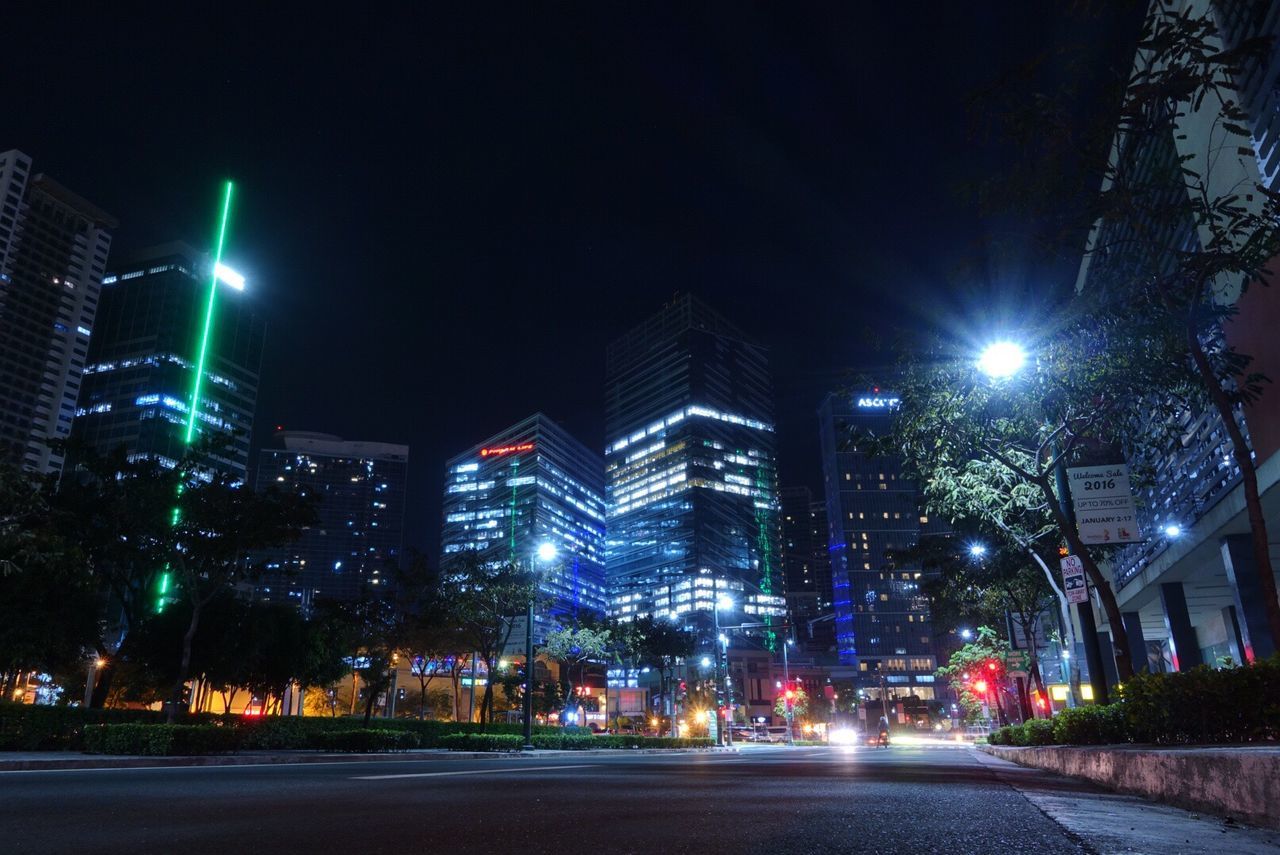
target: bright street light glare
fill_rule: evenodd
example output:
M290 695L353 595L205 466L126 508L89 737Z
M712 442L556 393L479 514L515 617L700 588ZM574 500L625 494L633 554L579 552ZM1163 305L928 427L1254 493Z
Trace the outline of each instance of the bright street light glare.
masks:
M220 262L215 263L215 274L216 278L234 289L239 291L243 291L245 287L245 277L241 274Z
M537 548L537 555L538 559L544 562L549 562L554 560L557 555L557 548L554 543L548 542L542 542Z
M710 657L703 656L701 660L702 667L710 667L711 663Z
M1170 538L1176 538L1180 536L1182 532L1181 527L1176 524L1170 524L1164 527L1164 534Z
M721 594L717 596L716 604L719 609L726 610L731 610L734 606L734 602L732 598L725 594Z
M991 344L982 351L978 361L978 367L985 374L994 379L1003 379L1013 376L1025 365L1026 359L1025 351L1018 345L1012 342L1003 341Z
M968 640L972 638L972 631L966 628L961 630L960 634L963 639Z
M982 544L976 543L970 545L968 548L970 554L975 557L980 557L986 554L987 550L986 546Z

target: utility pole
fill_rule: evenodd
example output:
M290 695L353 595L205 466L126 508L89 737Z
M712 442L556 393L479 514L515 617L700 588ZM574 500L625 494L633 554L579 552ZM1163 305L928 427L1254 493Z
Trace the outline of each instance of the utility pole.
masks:
M787 739L788 745L793 745L794 741L793 730L793 706L790 692L792 691L789 672L788 648L791 644L790 631L788 629L788 637L784 639L783 649L784 669L784 700L786 717Z

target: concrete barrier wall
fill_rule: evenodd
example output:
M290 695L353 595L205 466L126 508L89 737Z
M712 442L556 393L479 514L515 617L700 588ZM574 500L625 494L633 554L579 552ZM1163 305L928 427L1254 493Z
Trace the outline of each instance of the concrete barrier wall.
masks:
M1280 748L1177 748L1077 747L1058 746L1032 747L978 746L991 755L1023 765L1085 779L1116 791L1139 795L1184 808L1230 817L1255 825L1280 829Z

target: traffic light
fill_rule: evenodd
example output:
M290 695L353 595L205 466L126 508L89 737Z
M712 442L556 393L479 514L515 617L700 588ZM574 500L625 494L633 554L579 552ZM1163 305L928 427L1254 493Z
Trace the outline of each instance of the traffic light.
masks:
M993 661L989 661L987 665L988 669L992 671L997 670L997 663Z
M978 680L973 683L973 690L979 694L985 694L987 690L987 682L984 680Z

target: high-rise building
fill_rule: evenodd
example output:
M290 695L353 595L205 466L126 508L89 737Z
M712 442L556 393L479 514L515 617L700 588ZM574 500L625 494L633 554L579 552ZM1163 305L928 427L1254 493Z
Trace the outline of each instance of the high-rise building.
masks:
M549 602L543 612L535 616L535 639L542 639L551 621L570 625L584 610L600 617L606 608L603 564L605 513L603 494L603 463L600 457L540 412L524 419L447 461L443 514L442 549L445 566L460 553L474 552L491 561L512 562L535 570ZM543 543L555 546L555 558L543 561L536 557ZM513 641L523 639L523 630L513 634Z
M18 150L0 151L0 461L40 474L61 470L62 454L48 444L50 440L65 440L70 434L98 305L100 283L105 273L112 230L118 225L113 218L44 174L31 175L31 159Z
M808 487L792 487L779 490L781 513L787 608L795 630L792 635L807 653L822 653L834 648L834 625L832 621L832 590L831 561L827 543L828 533L826 506L824 502L814 500Z
M394 580L389 571L402 551L409 446L379 442L349 441L329 434L293 431L276 431L271 446L258 452L256 480L258 490L274 488L314 498L319 522L307 529L295 543L256 556L268 566L258 585L258 595L267 600L295 603L305 610L321 599L350 601L358 598L367 585L372 592Z
M828 396L819 409L820 434L833 580L836 643L841 663L856 666L860 684L877 687L881 677L896 694L907 688L921 698L931 698L938 655L928 600L922 589L927 574L920 566L902 562L891 553L912 547L924 536L946 534L947 526L923 513L919 487L905 475L901 458L870 453L855 442L856 436L884 436L891 428L896 397L876 389L863 393L838 393Z
M662 311L614 342L607 351L605 459L609 518L606 559L612 614L624 620L647 614L670 618L705 634L711 627L718 598L732 601L733 613L718 615L720 621L774 623L785 614L771 393L766 351L722 316L690 295L677 295Z
M185 431L189 416L195 368L204 325L212 263L208 256L183 243L171 243L147 250L113 266L103 281L96 331L92 339L73 432L77 449L104 455L122 445L132 457L150 458L172 467L186 452ZM202 462L210 468L246 478L265 332L264 320L252 311L245 294L232 287L221 288L216 301L196 424L197 439L210 438L215 444ZM241 282L232 272L225 276Z

